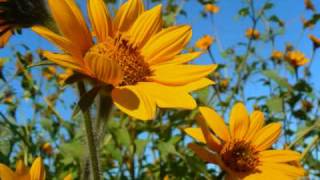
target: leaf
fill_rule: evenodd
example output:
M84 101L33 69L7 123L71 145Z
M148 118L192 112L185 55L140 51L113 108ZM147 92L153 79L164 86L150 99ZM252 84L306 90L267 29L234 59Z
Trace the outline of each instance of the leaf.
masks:
M246 16L249 14L249 9L250 8L246 7L244 8L243 8L238 11L238 15L245 17Z
M78 140L73 140L72 142L68 143L61 144L60 148L61 154L63 154L66 159L66 161L69 161L82 159L85 154L85 151L83 150L88 149Z
M278 113L283 112L282 99L280 97L274 96L267 100L266 104L270 110L270 111L274 113Z
M120 128L122 129L117 129L115 133L116 138L119 144L123 145L127 147L130 146L131 142L130 135L127 129L125 128Z
M148 144L148 140L135 139L137 140L135 140L136 152L137 156L142 157L147 144Z
M94 87L94 88L84 94L80 99L75 108L73 112L72 117L75 117L80 111L81 110L86 111L84 110L88 110L88 109L93 103L95 98L99 92L101 88L102 87Z
M265 76L277 83L280 87L287 88L289 90L293 89L292 88L287 79L284 78L279 76L277 72L272 70L266 70L262 72Z
M273 3L268 2L264 4L263 9L266 10L272 9L274 5Z
M50 62L52 61L44 60L46 61L42 61L37 63L32 64L26 68L28 68L28 69L40 66L50 66L55 65L57 64Z
M176 150L176 149L173 144L166 142L160 141L157 146L160 152L160 154L161 158L165 159L169 154L178 154Z

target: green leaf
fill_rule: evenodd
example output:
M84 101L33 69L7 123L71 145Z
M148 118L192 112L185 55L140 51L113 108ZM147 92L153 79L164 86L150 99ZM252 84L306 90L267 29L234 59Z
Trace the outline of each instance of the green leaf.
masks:
M116 138L118 143L127 147L131 144L130 134L129 133L127 129L125 128L121 128L123 129L117 129L115 133Z
M274 5L273 3L268 2L264 4L263 9L266 10L272 9Z
M249 14L249 9L250 8L246 7L244 8L243 8L238 11L238 15L245 17L246 16Z
M176 148L175 148L173 144L166 142L160 141L157 146L160 152L160 154L161 158L165 159L169 154L177 154Z
M146 146L148 144L148 140L146 140L136 139L135 142L136 150L136 154L140 157L142 157Z
M270 110L270 111L274 113L278 113L283 112L282 99L280 97L274 96L267 100L266 104Z
M277 83L280 87L285 88L287 88L289 90L293 89L292 88L287 79L284 78L279 76L277 72L272 70L266 70L262 72L265 76Z

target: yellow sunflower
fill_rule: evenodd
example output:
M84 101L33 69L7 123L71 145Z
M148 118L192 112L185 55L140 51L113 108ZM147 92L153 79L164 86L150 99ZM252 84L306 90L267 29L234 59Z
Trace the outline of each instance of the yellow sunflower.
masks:
M191 65L186 63L199 56L200 52L184 54L179 54L189 41L192 34L191 27L186 25L175 26L162 29L161 4L149 10L144 10L143 0L129 0L121 6L116 15L112 18L103 0L87 0L88 13L93 33L97 37L95 42L79 9L73 0L48 0L49 7L61 35L55 33L44 27L36 26L32 28L35 32L52 42L63 50L65 54L60 54L44 51L43 55L55 63L88 76L104 84L112 85L113 89L111 95L115 105L124 112L136 118L144 120L153 119L156 111L156 106L163 108L175 108L192 109L196 107L196 102L189 93L193 91L207 86L214 83L205 77L215 69L217 65Z
M44 166L41 157L37 157L33 162L30 170L25 166L23 161L22 160L18 160L16 164L16 169L14 173L10 168L5 165L0 163L0 179L3 180L45 180L46 173L45 172Z
M246 30L246 37L250 39L256 40L260 38L260 32L259 31L255 29L250 28Z
M189 128L185 129L186 133L207 146L203 146L193 143L189 144L189 147L202 159L207 162L219 165L223 170L227 172L227 180L262 180L276 178L276 179L287 180L295 179L304 175L304 169L290 165L289 162L300 160L301 155L295 151L287 150L278 150L270 149L279 137L281 132L281 123L274 123L264 126L264 116L261 111L254 111L250 116L242 103L237 103L232 109L230 117L230 124L228 128L224 121L214 110L207 107L199 107L202 117L198 119L199 124L201 128Z
M309 59L305 57L305 56L302 52L298 51L288 51L285 56L285 60L291 64L292 66L297 67L306 65L309 61Z
M205 35L199 39L196 43L195 46L201 50L208 50L208 49L212 44L215 40L214 37L213 37L209 35Z

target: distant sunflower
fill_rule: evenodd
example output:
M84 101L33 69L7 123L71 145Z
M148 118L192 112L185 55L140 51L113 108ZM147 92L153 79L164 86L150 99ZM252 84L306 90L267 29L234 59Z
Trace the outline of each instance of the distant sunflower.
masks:
M260 34L258 30L250 28L246 30L246 37L250 39L256 40L260 38Z
M33 162L30 170L25 166L23 161L22 160L18 160L16 164L16 169L14 173L10 168L3 164L0 164L0 179L5 180L45 180L45 177L46 175L43 163L42 158L38 157Z
M209 35L205 35L199 39L196 43L195 46L201 50L208 50L208 49L212 44L215 40L214 37L213 37Z
M156 111L156 107L192 109L196 107L196 102L189 93L194 90L202 88L214 83L205 77L215 69L217 65L190 65L186 63L199 56L199 52L184 54L179 54L189 41L192 35L191 27L186 25L169 27L162 30L161 5L155 7L149 10L144 10L143 0L129 0L120 7L114 18L111 17L103 0L87 0L88 13L93 32L96 37L96 42L94 43L92 35L79 9L73 0L49 0L49 7L60 32L63 36L57 34L41 26L34 26L33 30L55 44L63 50L66 54L57 54L46 51L42 54L55 63L88 76L102 83L113 87L111 95L115 105L124 112L136 118L144 120L153 119Z
M294 51L288 51L285 56L285 60L290 63L293 67L297 67L306 65L309 61L309 59L305 57L305 55L301 52L296 50Z
M250 116L242 103L236 103L231 112L229 129L226 125L224 121L214 110L207 107L200 107L200 111L203 117L199 118L199 124L201 128L189 128L185 129L186 133L207 146L203 146L193 143L188 145L199 157L205 161L219 165L223 170L227 172L227 180L244 180L275 179L288 180L295 179L304 175L304 169L290 165L290 162L299 160L301 156L297 152L289 150L268 150L275 142L279 138L281 131L281 127L280 123L274 123L264 126L264 116L262 112L258 111L254 111Z

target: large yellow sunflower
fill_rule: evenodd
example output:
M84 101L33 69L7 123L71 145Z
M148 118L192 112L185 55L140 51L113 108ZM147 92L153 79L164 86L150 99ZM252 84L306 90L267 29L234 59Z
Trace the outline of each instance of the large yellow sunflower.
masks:
M46 173L45 172L44 166L42 160L43 159L39 157L35 159L32 165L30 170L25 166L22 160L18 160L16 164L16 169L14 173L10 168L5 165L0 163L0 179L5 180L45 180Z
M87 4L89 17L96 40L94 40L79 9L73 0L48 0L51 12L61 34L61 36L41 26L33 26L33 30L55 44L63 50L65 54L57 54L46 51L42 54L52 61L60 65L91 77L99 81L114 86L111 95L115 105L124 112L136 118L144 120L153 119L156 111L156 106L163 108L175 108L192 109L196 107L196 102L189 93L193 91L207 86L214 83L205 77L215 69L217 65L191 65L186 63L199 56L199 52L184 54L179 54L189 41L192 34L191 27L186 25L175 26L162 29L161 4L149 10L144 10L143 0L130 0L123 4L112 19L103 0L88 0Z
M291 165L290 162L299 161L301 155L295 151L287 150L278 150L270 149L271 147L279 137L281 132L281 123L274 123L264 126L264 116L261 111L254 111L250 116L242 103L237 103L232 109L230 117L230 124L228 128L224 121L214 110L207 107L200 107L200 111L202 115L198 120L199 124L202 128L188 128L184 131L189 135L205 145L203 146L193 143L189 144L189 147L202 159L207 162L219 165L227 174L226 180L260 180L273 179L289 180L296 179L304 175L304 169Z

